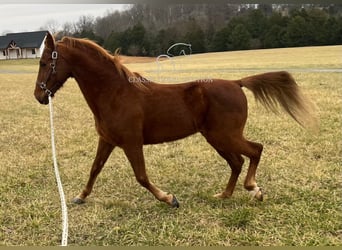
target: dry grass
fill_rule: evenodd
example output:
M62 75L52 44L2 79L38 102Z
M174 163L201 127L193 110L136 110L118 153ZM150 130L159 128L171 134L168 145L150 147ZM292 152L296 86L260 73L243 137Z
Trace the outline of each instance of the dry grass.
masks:
M131 61L129 68L138 72L142 72L150 77L159 81L166 82L170 81L177 82L186 81L190 79L207 78L227 78L231 79L240 77L241 75L252 74L256 71L283 70L301 71L311 69L341 68L341 59L338 55L342 53L342 46L328 46L324 47L314 47L294 48L274 49L212 53L173 58L170 60L165 60L159 63L156 62L148 64L134 63ZM244 73L242 74L234 74L236 73Z
M176 194L181 204L180 209L172 209L160 203L136 183L131 169L121 149L114 151L98 179L93 192L86 204L79 206L69 203L69 245L109 245L246 246L256 245L269 246L292 245L302 246L321 245L341 245L341 137L341 120L342 97L341 73L312 73L295 71L294 76L305 92L317 105L320 118L320 131L314 135L302 129L286 115L275 116L255 104L252 95L246 90L249 102L249 116L246 132L247 138L263 143L265 148L256 179L266 192L265 202L251 201L242 186L246 171L245 167L233 197L227 200L217 200L211 197L224 187L230 172L225 163L199 134L179 141L144 147L149 174L152 180L165 190ZM0 61L0 172L0 245L59 245L61 235L61 216L59 198L52 167L49 132L48 107L39 105L32 96L36 74L32 73L13 74L1 73L9 69L36 72L36 65L12 60L9 64ZM87 180L90 165L94 157L97 138L94 128L92 116L75 82L70 80L54 99L56 136L58 159L64 189L68 201L79 192ZM225 67L238 70L235 72L217 70L219 76L227 79L240 78L256 72L239 72L238 68L255 68L257 60L259 68L282 68L341 67L340 56L341 46L337 47L308 48L225 53L193 56L190 63L178 64L191 71L182 73L184 77L199 78L208 67L220 69ZM147 77L153 77L155 64L128 64L133 69L145 72ZM315 51L314 55L302 57L308 51ZM197 74L193 74L191 69L196 69Z

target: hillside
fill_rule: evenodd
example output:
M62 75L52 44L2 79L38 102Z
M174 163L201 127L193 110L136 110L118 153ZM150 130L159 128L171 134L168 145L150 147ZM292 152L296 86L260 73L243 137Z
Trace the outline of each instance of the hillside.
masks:
M182 42L191 44L193 53L272 48L311 46L333 45L342 44L342 5L330 4L210 4L169 4L158 5L148 4L136 4L125 10L109 13L103 17L82 16L76 23L66 23L59 32L60 37L65 35L79 37L85 37L96 41L110 51L121 48L122 54L138 56L157 56L165 52L173 43Z

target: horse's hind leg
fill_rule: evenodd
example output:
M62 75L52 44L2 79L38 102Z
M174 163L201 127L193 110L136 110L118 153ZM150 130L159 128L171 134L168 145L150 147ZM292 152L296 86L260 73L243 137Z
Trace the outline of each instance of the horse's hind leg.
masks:
M242 148L242 154L243 154L250 158L250 162L246 178L245 177L244 187L249 191L252 196L261 201L263 200L263 196L261 188L259 188L256 182L256 176L255 178L257 168L260 160L262 151L263 150L263 146L262 144L244 140L244 141L241 146Z
M232 174L230 178L225 191L221 193L216 195L216 197L224 198L229 197L232 193L239 175L240 174L243 161L241 154L247 156L250 160L249 166L246 178L244 183L244 187L250 192L252 196L259 200L263 200L263 195L261 189L257 185L255 176L258 164L259 163L263 147L261 144L253 142L247 141L243 136L238 133L233 133L228 137L222 136L225 132L220 133L217 129L214 133L209 133L203 134L206 138L209 143L218 151L221 156L227 160L232 169Z
M214 195L214 197L219 198L228 198L232 196L235 187L239 176L241 172L242 166L244 162L244 160L241 155L232 153L228 153L221 151L217 150L220 155L226 160L230 167L232 172L225 190L221 193Z

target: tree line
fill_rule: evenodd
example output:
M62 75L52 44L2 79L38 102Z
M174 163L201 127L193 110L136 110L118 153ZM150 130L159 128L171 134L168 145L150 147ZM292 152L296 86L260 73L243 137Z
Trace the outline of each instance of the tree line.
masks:
M216 4L176 5L165 6L159 5L136 4L123 11L116 11L104 17L96 19L90 16L82 16L77 23L65 23L58 36L67 35L92 39L111 52L121 47L121 53L126 55L147 56L156 56L164 53L173 43L182 42L191 44L192 53L218 52L220 51L309 46L333 45L342 44L342 5L273 5L269 4L249 5Z

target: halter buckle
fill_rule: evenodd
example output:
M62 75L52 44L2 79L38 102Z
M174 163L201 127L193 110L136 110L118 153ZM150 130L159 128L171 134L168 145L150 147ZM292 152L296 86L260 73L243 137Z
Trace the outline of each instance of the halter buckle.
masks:
M43 90L47 89L46 88L46 84L43 82L42 81L39 85L39 87Z
M53 60L57 60L58 56L58 55L57 51L53 51L52 54L52 58Z
M45 93L49 96L52 96L52 92L48 89L45 89Z
M52 92L48 89L47 90L46 83L42 82L39 84L39 86L48 96L52 96Z

